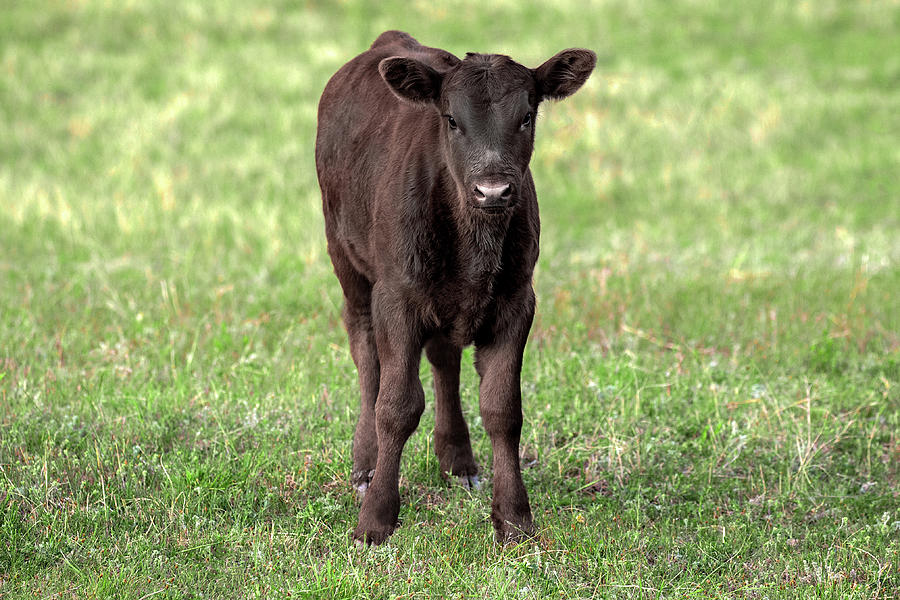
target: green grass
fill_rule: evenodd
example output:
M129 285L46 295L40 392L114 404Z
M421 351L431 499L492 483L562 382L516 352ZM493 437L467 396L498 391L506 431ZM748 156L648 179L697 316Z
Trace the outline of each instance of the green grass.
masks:
M379 3L105 2L6 3L0 15L0 598L441 598L898 598L900 578L900 6L889 0L861 2L559 2L548 8L526 3ZM348 540L358 512L348 482L357 399L356 378L339 318L341 295L326 254L313 161L316 101L329 75L387 28L407 29L423 42L456 52L500 50L533 67L563 47L586 46L598 52L598 70L583 90L565 102L543 107L533 168L543 211L542 254L535 277L539 306L524 365L524 475L540 530L536 542L505 550L494 546L489 520L490 486L474 494L441 480L431 442L432 404L404 452L401 527L386 546L359 551ZM477 383L467 351L462 394L479 462L489 466L489 446L477 413Z

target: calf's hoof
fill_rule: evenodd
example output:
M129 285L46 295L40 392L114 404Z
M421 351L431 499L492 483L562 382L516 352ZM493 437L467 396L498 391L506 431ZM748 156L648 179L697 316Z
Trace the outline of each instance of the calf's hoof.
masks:
M398 520L400 504L399 493L390 489L385 491L383 487L379 487L378 482L373 482L369 488L360 510L357 526L351 535L352 539L365 544L377 545L382 543L389 537L399 524Z
M365 470L354 472L351 477L352 483L356 497L361 503L365 496L375 472L374 470Z
M482 485L481 481L478 475L462 475L457 478L460 485L464 488L477 491L481 489Z
M385 542L393 532L398 524L392 526L374 525L366 525L361 521L351 534L351 538L355 541L358 546L367 545L379 545Z
M504 546L513 545L527 541L535 536L535 528L530 514L526 515L515 521L499 518L496 513L492 513L492 520L495 532L495 536L496 542Z
M435 448L439 463L440 471L443 477L455 476L459 478L475 476L480 471L474 457L468 437L462 442L450 442L447 437L435 433Z

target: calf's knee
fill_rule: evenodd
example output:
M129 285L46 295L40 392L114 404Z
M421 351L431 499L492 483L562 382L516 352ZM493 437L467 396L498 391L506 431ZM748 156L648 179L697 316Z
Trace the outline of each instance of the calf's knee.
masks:
M425 406L423 390L419 382L416 380L401 387L382 391L375 405L376 421L376 426L380 435L385 435L391 437L401 437L405 440L416 428Z

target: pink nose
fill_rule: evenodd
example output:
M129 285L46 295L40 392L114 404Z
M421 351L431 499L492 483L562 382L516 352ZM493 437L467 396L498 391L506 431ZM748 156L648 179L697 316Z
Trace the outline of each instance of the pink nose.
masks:
M509 183L505 184L475 185L474 195L477 201L483 206L494 206L504 204L508 201L512 193L512 187Z

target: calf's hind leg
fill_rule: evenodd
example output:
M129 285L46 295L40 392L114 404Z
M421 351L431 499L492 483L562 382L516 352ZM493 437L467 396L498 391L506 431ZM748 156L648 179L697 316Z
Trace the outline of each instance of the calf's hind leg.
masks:
M360 391L360 411L353 439L353 467L351 475L351 482L360 498L364 497L374 473L377 455L377 439L375 427L375 405L379 389L380 367L375 344L371 311L371 283L354 268L338 244L329 244L329 252L344 294L343 320L347 331L351 355L357 368Z
M344 320L347 327L352 357L357 367L360 389L360 411L353 439L353 466L351 481L359 497L364 498L374 473L378 449L375 421L375 405L379 390L380 365L375 350L374 336L372 331L370 314L355 312L345 307Z
M461 348L455 346L443 336L437 336L430 339L425 346L426 354L432 366L435 396L435 419L434 442L441 472L457 476L461 484L467 487L479 488L478 467L473 456L468 428L461 410L459 386Z

